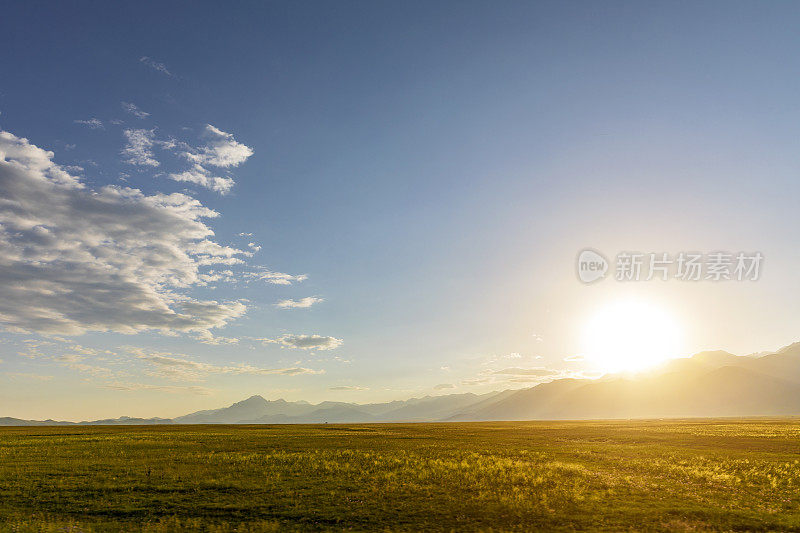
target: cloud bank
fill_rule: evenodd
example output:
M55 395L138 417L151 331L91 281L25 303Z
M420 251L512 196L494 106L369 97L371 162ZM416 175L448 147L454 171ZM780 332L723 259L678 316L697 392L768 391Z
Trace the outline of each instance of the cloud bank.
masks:
M52 161L53 153L40 148L6 131L0 132L0 320L8 329L53 334L79 334L88 331L112 331L128 333L154 329L169 333L206 330L221 327L246 312L243 303L192 299L182 291L202 283L202 266L239 263L249 253L217 244L205 220L218 215L190 196L176 193L146 195L137 189L109 186L93 190ZM151 158L152 130L127 130L131 148L126 155L141 164L154 166Z

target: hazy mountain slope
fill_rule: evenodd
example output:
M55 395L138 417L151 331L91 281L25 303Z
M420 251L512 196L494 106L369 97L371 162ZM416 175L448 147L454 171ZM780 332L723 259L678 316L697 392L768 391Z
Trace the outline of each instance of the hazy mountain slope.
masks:
M481 399L475 403L468 406L467 409L472 412L487 409L491 406L498 404L519 391L519 389L510 389L481 396ZM448 417L445 419L447 420L464 412L466 410L462 409Z
M106 419L91 421L83 421L78 424L85 425L148 425L171 424L175 424L174 420L156 417L152 418L140 418L123 416L115 419Z
M494 392L487 395L477 395L472 393L456 394L434 397L426 397L395 410L383 414L377 417L381 420L390 421L431 421L445 419L450 417L461 410L495 395L499 393Z
M669 361L663 365L647 373L647 375L656 375L674 373L678 373L698 375L707 371L726 366L745 366L754 359L746 356L737 356L724 351L707 351L700 352L690 357L674 359Z
M761 373L782 379L800 383L800 343L794 343L774 353L751 359L748 367Z
M0 417L0 426L45 426L68 425L144 425L171 424L175 423L171 419L157 418L133 418L124 416L119 418L77 422L48 420L41 421L20 419L7 417Z
M471 408L467 408L450 416L447 420L456 421L479 420L523 420L537 418L541 418L543 412L547 411L549 405L557 401L567 392L585 384L587 380L563 379L548 383L544 383L531 388L512 391L507 391L498 401L478 404Z
M797 384L737 366L726 366L698 372L696 368L635 379L624 377L608 381L562 380L515 392L502 401L483 409L459 413L450 420L502 420L624 418L697 417L730 416L783 415L800 414L800 388Z
M382 414L402 407L409 404L413 399L409 400L397 400L390 402L363 404L358 404L359 408L373 416L377 416Z
M694 413L699 412L706 413L710 416L786 415L800 414L800 388L796 383L737 367L723 367L700 377L687 384L682 399L686 412Z
M27 420L9 417L0 417L0 426L31 426L74 425L74 422L47 420L43 421Z
M776 352L751 356L736 356L723 351L717 351L701 352L691 357L672 360L654 373L661 373L678 372L689 374L698 375L706 371L728 366L745 368L758 373L774 377L782 380L800 383L800 343L795 343L781 349Z

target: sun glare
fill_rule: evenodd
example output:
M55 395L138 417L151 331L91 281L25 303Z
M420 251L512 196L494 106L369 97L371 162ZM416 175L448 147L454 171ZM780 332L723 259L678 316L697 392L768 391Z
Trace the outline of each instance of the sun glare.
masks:
M603 372L641 371L680 355L682 333L678 323L668 312L647 303L636 301L626 301L610 304L598 310L585 326L583 333L583 355L588 362Z

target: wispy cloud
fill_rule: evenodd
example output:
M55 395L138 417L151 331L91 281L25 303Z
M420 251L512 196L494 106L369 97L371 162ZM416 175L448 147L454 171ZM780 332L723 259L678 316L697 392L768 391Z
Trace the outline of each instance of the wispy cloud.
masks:
M275 306L282 309L303 308L308 308L317 303L324 301L324 298L314 297L306 297L298 300L288 299L282 300L276 303Z
M35 373L15 372L5 372L0 374L4 376L13 380L22 380L45 381L49 381L53 379L53 376L36 374Z
M84 120L82 119L74 120L74 123L84 125L92 129L104 129L103 123L100 119L94 118Z
M216 392L212 389L200 386L187 386L159 385L131 382L113 382L103 385L103 388L119 391L130 392L143 391L151 391L168 393L173 394L186 394L186 393L203 396L208 396Z
M154 142L154 129L125 129L123 133L127 141L125 146L121 152L124 158L124 162L132 165L157 167L161 163L155 159L152 149Z
M142 63L153 69L171 77L173 76L166 66L163 62L157 61L147 56L143 56L138 60Z
M559 371L542 367L526 368L513 367L511 368L507 368L491 371L492 374L497 375L531 376L551 376L559 373Z
M176 381L203 381L209 374L254 375L275 375L292 376L304 374L321 374L325 371L296 366L280 368L266 368L249 365L218 365L192 360L183 356L173 354L156 352L150 354L140 350L139 358L151 364L152 368L147 374L154 377Z
M298 275L294 275L262 269L246 273L245 277L250 280L266 281L266 283L280 285L290 285L294 282L301 282L307 280L308 276L304 274Z
M138 108L135 104L126 102L121 102L122 108L128 113L140 119L147 118L151 114Z
M357 386L333 386L328 388L331 391L365 391L369 390L369 388Z

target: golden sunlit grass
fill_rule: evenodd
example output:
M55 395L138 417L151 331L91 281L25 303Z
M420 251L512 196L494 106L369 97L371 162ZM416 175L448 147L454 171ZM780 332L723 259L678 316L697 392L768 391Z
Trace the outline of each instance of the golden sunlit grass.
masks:
M3 428L0 437L0 531L263 531L347 529L363 530L436 531L464 530L521 531L536 529L764 530L800 529L800 422L793 420L754 421L566 422L288 426L224 426Z

